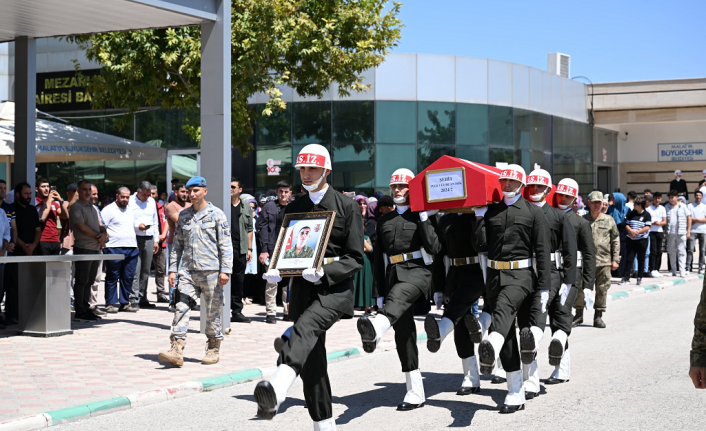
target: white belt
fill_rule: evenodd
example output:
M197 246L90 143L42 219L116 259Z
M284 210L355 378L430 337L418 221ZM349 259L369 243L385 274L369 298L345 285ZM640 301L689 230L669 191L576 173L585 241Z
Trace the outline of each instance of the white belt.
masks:
M487 267L492 269L503 270L522 269L529 268L532 264L532 259L524 259L517 261L511 261L507 262L501 261L488 260Z
M577 251L577 267L582 267L582 253L579 251Z
M556 251L550 254L550 258L551 262L554 262L557 268L561 268L563 263L563 259L561 251Z
M389 256L388 260L390 264L394 264L399 263L410 260L422 258L422 254L421 250L420 250L409 253L404 253L392 256Z
M340 257L325 257L323 263L325 265L330 264L332 263L340 260Z

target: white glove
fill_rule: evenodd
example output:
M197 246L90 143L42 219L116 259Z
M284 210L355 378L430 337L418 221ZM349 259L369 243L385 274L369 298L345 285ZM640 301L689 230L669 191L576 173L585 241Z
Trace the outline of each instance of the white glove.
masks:
M378 309L382 309L384 304L384 297L378 297L377 300L377 305Z
M488 206L483 206L475 209L475 213L476 217L483 217L486 213L488 209Z
M571 284L563 284L562 282L562 284L559 291L560 297L560 302L562 306L566 304L565 303L571 288Z
M435 292L433 296L433 299L437 310L441 310L443 304L444 296L442 292Z
M271 269L264 273L262 277L264 279L270 284L275 284L281 281L283 279L282 278L278 269Z
M439 212L437 211L439 210L431 210L427 211L423 211L419 212L420 220L422 222L423 222L427 221L429 217L434 215Z
M547 304L549 297L549 291L547 290L541 290L540 293L540 297L542 308L542 313L546 313L547 311Z
M317 271L316 269L312 268L307 268L302 272L302 276L305 280L310 282L313 283L317 283L323 277L324 273L324 272L323 268Z
M594 303L593 297L592 296L593 292L589 289L583 289L584 299L585 303L585 307L587 310L593 307Z

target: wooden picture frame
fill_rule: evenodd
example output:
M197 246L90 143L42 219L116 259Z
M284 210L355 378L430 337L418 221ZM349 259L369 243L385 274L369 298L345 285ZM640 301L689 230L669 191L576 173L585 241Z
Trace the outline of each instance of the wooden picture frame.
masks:
M278 269L281 276L301 276L304 270L310 268L320 269L324 262L324 257L336 214L334 211L321 211L323 212L289 213L285 215L282 224L268 269Z

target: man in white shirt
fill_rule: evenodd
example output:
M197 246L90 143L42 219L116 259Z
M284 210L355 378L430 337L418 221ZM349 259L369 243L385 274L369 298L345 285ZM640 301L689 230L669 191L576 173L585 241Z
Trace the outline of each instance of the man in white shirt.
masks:
M128 187L120 187L117 192L115 201L101 210L101 215L108 234L108 238L104 254L124 254L125 260L105 261L106 268L105 287L105 294L106 312L115 314L119 311L134 312L139 310L130 306L130 300L135 272L139 256L134 226L134 214L132 208L128 205L131 197ZM118 280L121 284L118 296Z
M694 197L694 202L689 204L691 215L692 226L691 229L690 246L687 251L687 258L686 267L688 271L692 271L693 256L697 240L699 244L699 258L698 273L701 274L704 269L704 255L706 252L706 204L702 203L703 194L700 190L695 192Z
M151 197L151 184L147 181L142 181L139 186L136 193L130 197L128 205L134 213L134 229L137 241L138 257L130 302L132 308L155 308L154 304L150 303L147 298L147 287L153 255L157 253L159 245L158 221L157 208L155 202Z
M686 244L687 240L690 236L691 224L691 214L687 205L682 200L678 199L678 191L672 189L668 194L669 202L665 205L665 209L667 216L667 239L668 243L667 247L669 258L669 266L671 275L675 277L678 269L682 278L686 276Z
M647 205L646 209L650 214L652 221L649 234L649 269L651 277L661 277L660 271L662 260L662 250L664 226L667 224L665 208L661 205L662 195L660 192L656 192L650 197L654 200L651 205Z

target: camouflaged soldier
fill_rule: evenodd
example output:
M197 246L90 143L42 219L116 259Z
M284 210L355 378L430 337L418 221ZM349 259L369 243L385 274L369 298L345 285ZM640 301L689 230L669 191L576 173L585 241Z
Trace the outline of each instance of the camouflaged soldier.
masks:
M595 282L596 295L594 309L595 309L593 327L605 328L605 324L602 319L602 315L606 310L608 290L611 284L611 270L616 270L620 262L620 242L618 229L613 218L601 212L603 194L599 191L593 191L589 195L590 212L583 217L590 222L595 248L596 271ZM585 306L585 298L578 294L573 307L583 309ZM592 286L582 286L586 289Z
M696 389L706 389L706 278L702 288L701 298L697 308L694 323L695 326L690 357L690 366L689 375Z
M219 359L220 344L223 339L222 328L222 317L224 302L223 286L229 281L233 263L233 252L228 220L223 211L205 200L207 183L203 177L193 177L186 183L192 206L180 212L170 257L169 284L176 287L173 299L176 310L172 325L170 351L159 353L159 360L164 363L179 366L183 366L183 353L190 317L190 312L203 293L207 318L206 330L207 342L206 355L202 361L204 365L216 364ZM176 277L178 273L180 283L176 286Z

